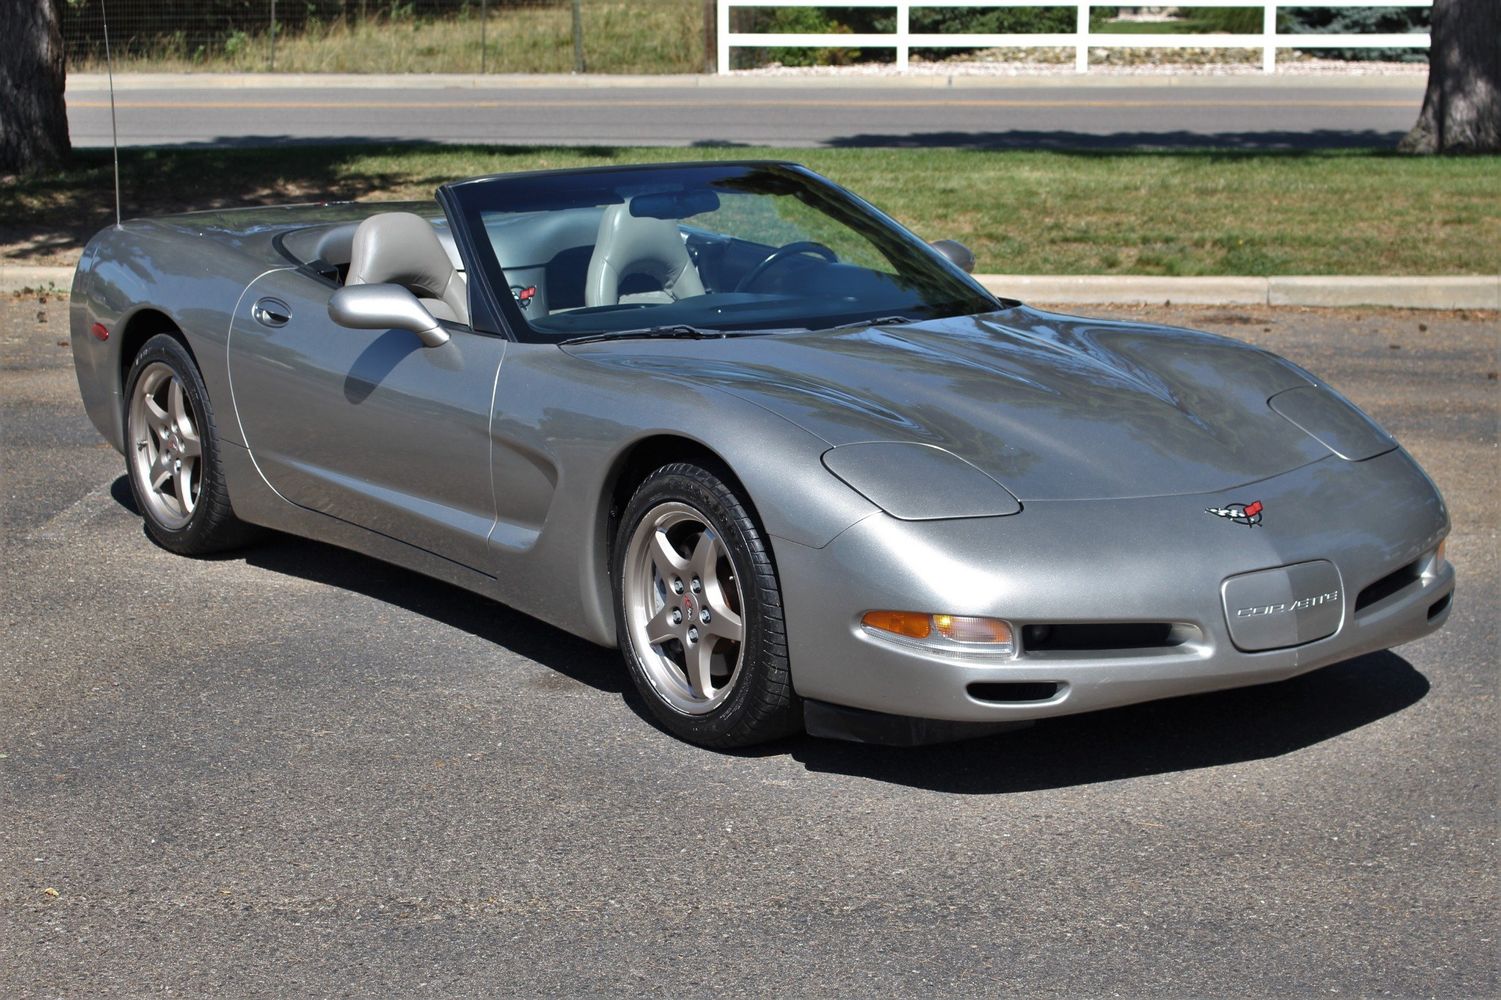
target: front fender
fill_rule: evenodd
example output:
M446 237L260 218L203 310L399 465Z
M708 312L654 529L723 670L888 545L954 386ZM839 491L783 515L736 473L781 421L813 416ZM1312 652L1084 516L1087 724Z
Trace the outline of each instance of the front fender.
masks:
M685 441L685 451L713 453L735 474L769 537L774 554L782 539L817 548L877 509L826 471L819 458L828 445L819 438L755 404L705 384L657 372L593 363L549 345L522 344L507 353L497 387L491 446L498 520L491 549L500 600L607 646L616 641L608 560L611 527L608 510L615 483L631 452L648 439L675 438ZM559 566L572 566L570 574L557 573Z

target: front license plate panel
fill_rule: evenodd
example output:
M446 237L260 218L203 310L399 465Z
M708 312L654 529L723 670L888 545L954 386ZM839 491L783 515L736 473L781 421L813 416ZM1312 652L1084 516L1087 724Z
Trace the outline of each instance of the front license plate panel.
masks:
M1236 646L1246 652L1293 647L1328 637L1339 629L1343 617L1344 595L1338 569L1329 561L1317 560L1231 577L1221 586L1228 629Z

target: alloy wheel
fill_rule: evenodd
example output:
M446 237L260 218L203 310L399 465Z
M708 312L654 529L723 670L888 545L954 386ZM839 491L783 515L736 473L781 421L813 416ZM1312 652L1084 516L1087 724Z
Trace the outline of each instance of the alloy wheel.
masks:
M156 361L145 368L136 381L129 408L127 425L132 473L136 479L139 493L150 510L146 511L159 525L172 530L182 529L190 520L197 505L202 485L202 443L199 424L181 378L170 366Z
M740 677L745 641L742 592L726 545L702 513L682 502L668 501L651 508L641 519L630 539L624 562L623 591L627 627L650 685L668 706L686 715L704 715L724 702Z

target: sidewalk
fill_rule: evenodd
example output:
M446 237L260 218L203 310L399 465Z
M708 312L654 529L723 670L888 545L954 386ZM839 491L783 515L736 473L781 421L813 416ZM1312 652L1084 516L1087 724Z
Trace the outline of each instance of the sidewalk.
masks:
M1292 276L1244 277L1070 276L976 274L976 278L996 295L1050 304L1243 305L1501 310L1501 276ZM0 294L29 288L65 291L71 286L73 268L0 264Z
M1501 309L1501 275L1475 276L1294 276L1236 277L975 275L993 293L1023 300L1062 304L1110 303L1125 304L1269 305L1276 306L1343 307L1357 306L1432 309Z
M115 74L116 92L174 89L186 83L200 89L473 89L509 91L540 88L585 90L644 88L859 88L1096 88L1108 90L1126 87L1236 87L1362 89L1409 87L1421 92L1426 82L1426 66L1421 72L1338 76L1285 74L1197 75L1174 73L1121 75L1065 74L1031 75L913 73L908 75L778 75L743 73L724 75L490 74L129 73ZM108 92L108 78L104 73L69 73L67 92Z

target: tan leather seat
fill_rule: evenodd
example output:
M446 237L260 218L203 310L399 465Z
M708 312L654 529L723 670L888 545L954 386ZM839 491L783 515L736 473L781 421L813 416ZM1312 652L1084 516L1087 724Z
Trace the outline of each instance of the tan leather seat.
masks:
M352 242L351 262L346 285L388 283L400 285L411 290L436 318L469 325L467 289L463 275L456 270L431 225L414 213L388 212L368 217L356 229Z
M677 225L671 220L631 216L628 203L611 206L604 211L588 270L585 289L585 304L589 306L612 305L624 302L647 302L666 303L705 293L705 288L689 254ZM620 295L619 288L625 278L644 274L661 284L661 291Z

